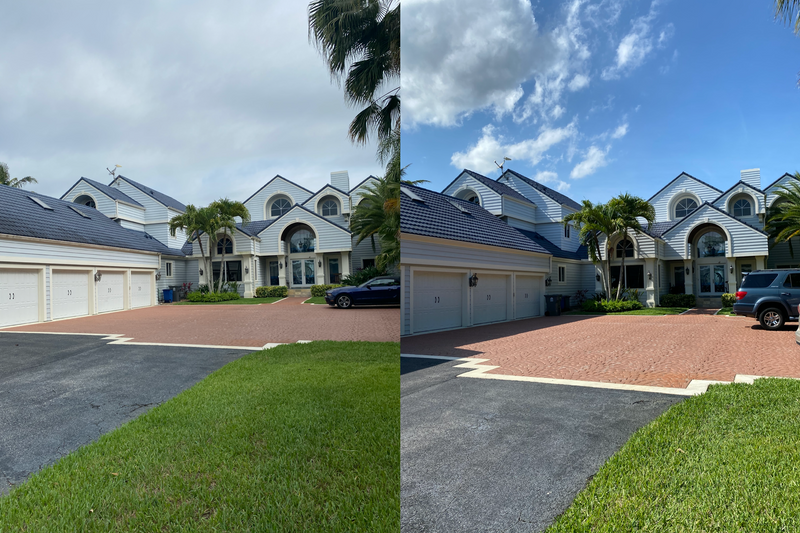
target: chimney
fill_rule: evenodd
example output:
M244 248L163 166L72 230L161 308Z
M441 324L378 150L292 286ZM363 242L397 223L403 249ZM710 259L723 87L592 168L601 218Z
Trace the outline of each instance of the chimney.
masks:
M334 187L344 192L349 192L350 189L349 184L349 176L348 171L343 171L331 172L331 179L330 184Z
M760 171L759 167L754 169L742 170L740 172L740 180L758 189L761 189L761 182Z

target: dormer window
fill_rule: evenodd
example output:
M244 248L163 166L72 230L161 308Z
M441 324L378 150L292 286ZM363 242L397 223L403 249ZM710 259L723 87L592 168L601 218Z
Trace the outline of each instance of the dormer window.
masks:
M233 254L233 244L232 240L228 237L224 237L218 241L217 246L217 254L222 255L224 250L224 254Z
M480 202L479 197L475 194L470 194L465 200L471 203L478 204L479 206Z
M570 225L568 224L565 226L564 235L566 239L570 239Z
M271 210L271 216L275 217L279 217L288 212L291 208L291 204L287 199L283 198L279 198L272 203Z
M752 216L752 209L751 205L749 201L745 199L739 199L734 203L733 210L733 215L736 217L747 217Z
M322 203L321 208L323 216L334 216L338 215L338 207L337 203L333 200L327 200Z
M688 198L684 198L677 203L675 209L675 214L676 218L682 218L686 216L690 213L697 208L697 203L694 199Z
M634 248L633 244L630 240L626 239L617 243L616 248L616 258L622 258L624 253L624 257L629 258L634 257Z

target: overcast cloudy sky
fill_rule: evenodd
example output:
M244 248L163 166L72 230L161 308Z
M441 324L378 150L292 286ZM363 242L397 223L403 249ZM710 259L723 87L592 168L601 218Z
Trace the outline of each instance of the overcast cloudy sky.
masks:
M513 159L507 166L567 193L576 200L602 201L626 191L648 198L683 170L724 190L739 180L739 170L760 167L766 185L785 172L800 170L800 92L796 85L800 61L800 40L787 28L773 20L773 1L605 0L534 1L524 0L404 0L402 25L404 110L403 157L410 179L428 179L430 188L441 191L464 167L495 177L500 174L493 162L507 156Z
M222 196L244 200L277 173L315 191L329 181L329 172L348 169L353 186L370 174L381 175L381 168L375 161L375 146L353 147L346 137L347 127L355 112L345 105L342 90L332 83L320 57L307 38L307 1L144 1L130 2L38 0L34 2L7 2L3 4L0 42L0 160L9 164L12 177L34 176L39 182L33 190L58 197L81 176L110 182L106 167L121 164L120 173L176 197L185 203L204 204Z

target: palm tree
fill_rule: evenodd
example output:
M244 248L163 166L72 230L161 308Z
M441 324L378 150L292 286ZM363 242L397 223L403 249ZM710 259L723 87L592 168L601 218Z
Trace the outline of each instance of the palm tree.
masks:
M197 239L200 249L204 268L208 275L213 275L213 270L210 257L206 257L201 236L205 233L210 236L217 234L219 223L216 210L210 207L198 208L191 204L186 206L186 210L183 214L172 218L169 223L170 234L174 237L178 229L184 230L187 236L190 241ZM213 276L212 283L208 283L210 291L213 288ZM209 248L212 246L211 239L209 239ZM212 251L209 249L209 256Z
M243 225L250 222L250 215L249 211L243 203L225 198L213 202L209 207L215 211L219 222L219 226L216 233L221 229L223 230L223 241L228 238L228 231L234 232L236 227L235 222L235 217L239 217ZM222 246L221 269L217 292L221 292L223 286L227 281L225 257L225 246Z
M800 35L800 0L775 0L775 7L776 17L782 20L786 24L794 24L794 33Z
M8 164L0 162L0 185L4 185L16 188L22 188L25 184L38 183L36 179L29 176L19 179L10 177Z
M340 84L344 83L346 102L355 107L363 107L350 124L349 135L354 143L367 144L371 133L375 133L379 141L388 138L399 124L400 118L400 5L393 0L314 0L309 5L309 38L317 47L326 63L332 78Z
M785 185L777 188L775 193L778 197L767 212L765 230L773 241L772 246L787 241L791 257L794 257L792 239L800 235L800 182L793 181ZM795 177L800 181L800 172L796 172Z
M644 219L647 223L648 230L655 220L655 209L651 204L642 198L625 193L614 198L609 202L609 206L614 212L616 220L616 225L618 229L617 233L624 240L629 240L629 232L632 231L635 235L639 235L644 231L638 218ZM626 254L623 250L620 271L620 280L618 284L616 299L620 299L623 283L627 289L627 282L625 274L625 258Z
M604 263L604 256L601 246L601 241L604 236L604 242L608 243L611 236L619 231L617 224L618 218L608 204L594 204L588 200L583 200L581 210L570 214L564 217L563 222L565 226L571 222L579 228L579 242L586 247L590 258L595 265L600 264L602 275L603 289L608 299L611 294L610 269L611 250L606 250Z

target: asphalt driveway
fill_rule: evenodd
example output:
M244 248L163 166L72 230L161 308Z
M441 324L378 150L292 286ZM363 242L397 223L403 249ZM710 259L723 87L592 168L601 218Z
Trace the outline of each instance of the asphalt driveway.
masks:
M4 331L62 332L104 334L120 334L136 342L247 347L258 348L270 343L292 343L302 340L369 341L399 342L400 338L400 309L396 307L338 309L323 305L302 304L308 298L288 298L273 304L249 305L209 305L187 306L164 305L10 328Z
M404 532L500 531L513 532L542 531L566 508L604 462L624 444L632 434L682 398L658 394L510 381L457 378L467 370L454 367L458 362L403 357L401 363L401 527Z
M83 445L90 443L102 435L190 387L227 363L247 354L247 350L125 345L110 345L98 336L36 334L0 332L0 496L38 470Z

